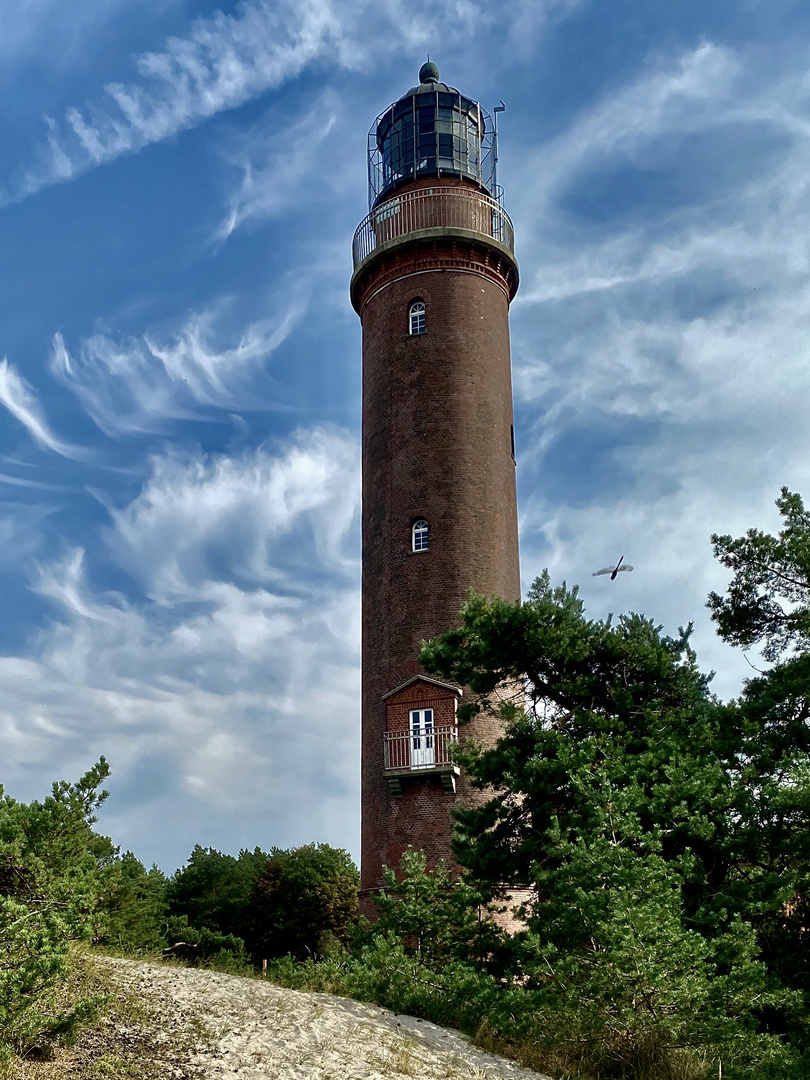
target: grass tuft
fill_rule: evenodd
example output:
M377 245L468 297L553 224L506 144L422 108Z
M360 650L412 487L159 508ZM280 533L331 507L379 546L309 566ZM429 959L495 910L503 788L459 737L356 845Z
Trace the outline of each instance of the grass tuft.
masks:
M14 1057L0 1064L0 1079L5 1080L102 1080L109 1077L124 1080L201 1080L205 1072L192 1060L209 1042L210 1034L200 1022L173 1029L170 1043L163 1034L158 1004L119 986L110 970L87 949L77 949L73 952L70 976L60 987L54 1003L54 1008L63 1009L78 999L91 998L96 1004L96 1018L80 1030L73 1045L52 1048L49 1058L40 1058L31 1055Z

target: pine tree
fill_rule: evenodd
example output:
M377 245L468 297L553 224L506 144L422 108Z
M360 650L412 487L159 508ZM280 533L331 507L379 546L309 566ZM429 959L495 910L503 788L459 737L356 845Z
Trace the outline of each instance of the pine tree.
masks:
M689 642L690 627L668 638L655 623L636 614L589 621L575 588L553 587L544 573L523 605L471 596L462 613L462 625L423 647L421 659L427 671L474 691L461 719L480 708L500 709L506 733L494 748L484 750L463 742L460 759L479 787L492 793L481 807L459 811L455 851L461 864L496 897L507 886L529 886L534 892L524 911L526 930L513 941L526 981L573 1039L600 1039L626 1062L656 1039L672 1045L733 1047L747 1041L750 1054L782 1054L782 1045L767 1034L790 1032L800 1041L804 1006L800 988L768 948L810 864L810 835L785 826L801 820L808 798L805 730L776 736L772 715L757 717L753 701L722 704L712 695ZM499 702L498 686L518 684L526 689L523 705ZM769 755L763 727L775 741ZM794 932L792 948L807 952Z
M715 555L723 565L735 572L724 598L714 591L710 594L708 604L720 636L729 643L745 648L762 642L765 659L774 660L790 649L806 650L810 644L810 511L805 509L801 496L783 487L776 504L784 523L777 537L751 527L743 537L734 539L729 535L713 535L711 539Z
M79 1023L93 1012L93 1001L85 1000L63 1009L55 1006L55 992L68 971L70 942L95 937L102 927L103 876L94 853L93 814L109 794L99 788L110 772L104 757L76 783L55 782L50 796L42 802L20 803L0 792L0 1059L12 1051L29 1052L73 1037Z

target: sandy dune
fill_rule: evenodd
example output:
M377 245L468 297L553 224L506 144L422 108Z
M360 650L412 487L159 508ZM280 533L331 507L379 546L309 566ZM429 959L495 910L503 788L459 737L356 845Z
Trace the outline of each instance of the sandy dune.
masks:
M195 1052L191 1058L203 1077L213 1080L386 1080L399 1077L416 1077L422 1080L539 1080L541 1075L475 1048L464 1035L409 1017L396 1015L384 1009L325 994L301 993L254 980L198 969L185 969L108 957L100 962L114 969L114 981L155 1007L168 1042L173 1032L199 1027L207 1031L206 1049Z

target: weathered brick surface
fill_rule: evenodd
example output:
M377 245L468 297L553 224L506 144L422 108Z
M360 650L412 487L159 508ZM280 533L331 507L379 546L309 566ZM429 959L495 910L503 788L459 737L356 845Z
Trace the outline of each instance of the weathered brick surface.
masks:
M433 727L455 727L457 710L458 695L451 690L446 690L429 683L420 681L412 683L396 693L386 697L385 703L386 717L386 732L407 732L410 728L410 711L414 709L433 709Z
M360 267L352 281L352 300L357 311L363 319L369 301L390 284L422 274L446 271L477 274L489 280L505 293L508 305L516 292L518 280L515 264L505 251L494 245L481 246L466 236L441 236L429 235L416 239L408 245L398 245L378 252Z
M387 713L383 696L420 671L417 657L421 641L457 624L460 608L470 587L487 596L519 597L517 518L511 427L513 423L508 320L511 269L490 248L447 235L423 244L402 243L377 263L358 295L363 328L363 618L362 877L364 890L380 887L382 865L395 865L409 844L424 849L432 866L442 858L452 866L450 810L457 798L467 805L484 797L470 789L462 775L457 796L444 792L438 777L409 777L400 799L389 795L384 776L383 747ZM462 731L488 744L497 736L498 722L482 715ZM407 309L416 297L426 304L426 334L410 336ZM411 525L420 516L429 522L430 550L411 553Z
M393 704L386 702L386 729L389 733L406 732L410 729L410 710L415 709L433 709L433 727L456 727L455 700L449 697L442 698L426 698L419 701L413 701Z

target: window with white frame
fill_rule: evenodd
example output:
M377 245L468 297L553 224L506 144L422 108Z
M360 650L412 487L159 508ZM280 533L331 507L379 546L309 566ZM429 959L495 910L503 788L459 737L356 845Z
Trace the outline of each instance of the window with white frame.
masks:
M425 303L420 300L414 300L410 306L409 311L409 331L410 335L417 335L425 333L426 327L426 312Z
M428 522L424 519L417 519L412 526L412 552L419 552L428 550L429 546L429 541Z

